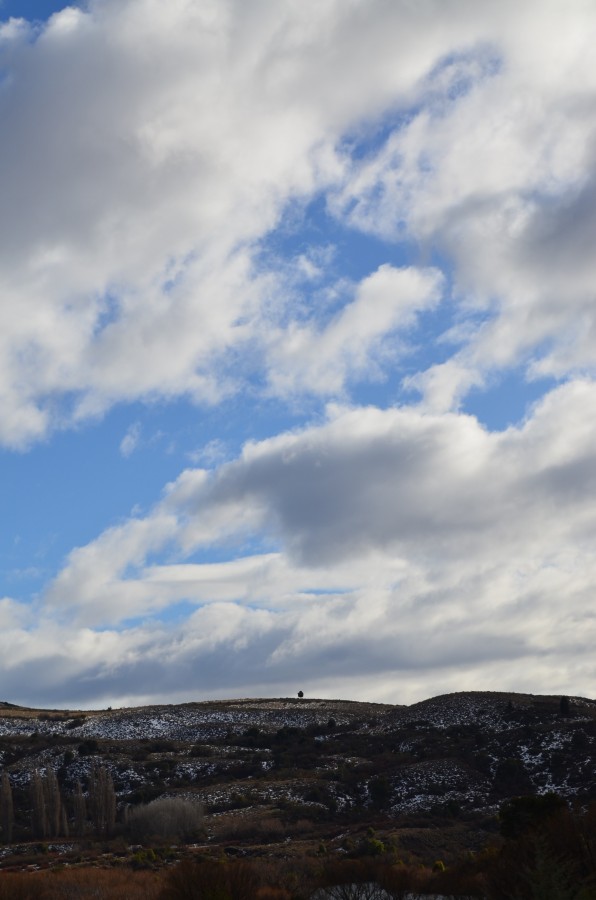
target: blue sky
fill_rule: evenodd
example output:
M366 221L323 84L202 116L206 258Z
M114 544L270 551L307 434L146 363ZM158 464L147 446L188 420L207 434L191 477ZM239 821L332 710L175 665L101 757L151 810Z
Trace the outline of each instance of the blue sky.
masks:
M30 21L35 21L44 22L54 13L60 10L67 4L57 3L52 0L3 0L0 8L0 12L4 21L12 17L20 18L24 18Z
M209 0L93 0L82 4L5 0L0 3L0 496L0 675L7 700L29 704L83 707L244 695L306 694L408 702L448 690L475 688L593 694L594 490L596 486L593 115L595 13L579 0L570 4L431 2L430 17L409 3Z

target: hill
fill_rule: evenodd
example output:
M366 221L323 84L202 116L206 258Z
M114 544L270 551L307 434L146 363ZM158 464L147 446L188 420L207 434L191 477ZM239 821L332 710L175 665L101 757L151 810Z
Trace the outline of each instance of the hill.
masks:
M29 787L34 772L55 771L68 809L78 781L86 790L93 768L104 767L114 782L120 817L124 808L166 796L203 803L205 811L205 847L222 847L235 854L281 856L321 846L338 849L364 839L369 828L398 845L401 857L428 860L454 857L464 849L477 850L497 831L496 812L506 797L552 792L585 802L596 797L596 701L587 699L506 693L465 692L441 696L408 706L316 699L242 699L89 711L37 710L0 703L0 762L11 783L15 799L17 837L26 840L31 816Z

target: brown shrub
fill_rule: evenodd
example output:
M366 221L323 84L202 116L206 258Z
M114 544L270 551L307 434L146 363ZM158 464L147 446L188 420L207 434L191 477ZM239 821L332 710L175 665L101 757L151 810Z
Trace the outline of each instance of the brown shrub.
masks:
M277 817L270 817L256 818L230 815L219 817L217 824L217 836L219 840L235 842L246 841L253 841L265 843L282 841L289 831Z
M241 862L226 863L208 860L198 863L185 860L173 869L166 878L159 900L254 900L258 895L260 879L255 869L247 863Z
M37 900L44 895L39 891L40 883L40 875L32 874L24 875L20 874L7 873L0 876L0 900Z
M201 804L178 798L163 798L130 810L127 819L127 826L134 839L139 840L152 836L189 840L197 836L203 828L203 808Z
M283 888L268 886L264 886L259 889L256 896L257 900L291 900L291 894Z
M134 873L120 870L88 868L76 870L59 872L51 871L40 873L9 873L0 875L0 900L88 900L157 900L162 884L162 877L154 873Z
M260 875L262 885L261 890L262 894L256 895L263 900L274 900L278 895L275 891L279 892L279 899L292 898L292 900L306 900L311 897L319 882L318 878L320 866L319 861L302 856L283 860L259 860L254 863ZM271 893L266 893L268 889Z

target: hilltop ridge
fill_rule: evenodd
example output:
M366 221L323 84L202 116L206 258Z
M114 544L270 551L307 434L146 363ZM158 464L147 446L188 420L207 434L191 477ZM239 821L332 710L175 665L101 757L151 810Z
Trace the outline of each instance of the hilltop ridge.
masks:
M253 854L260 845L270 853L287 853L286 837L294 842L335 841L337 835L359 834L369 826L399 832L403 848L421 855L480 848L497 828L496 813L504 799L522 794L558 793L571 801L596 799L596 701L588 698L547 696L506 692L468 691L437 696L408 706L315 698L244 698L97 710L39 710L0 703L0 766L8 774L18 803L23 807L22 830L26 833L28 788L34 772L56 771L64 796L72 796L78 781L85 787L93 770L103 766L113 780L119 809L160 798L186 798L203 804L209 843L234 844Z

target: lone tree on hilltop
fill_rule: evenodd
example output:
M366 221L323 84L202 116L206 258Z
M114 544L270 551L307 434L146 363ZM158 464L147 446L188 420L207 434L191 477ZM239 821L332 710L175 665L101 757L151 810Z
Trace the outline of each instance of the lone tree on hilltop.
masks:
M299 692L298 690L298 698L301 699L304 697L304 693L301 689Z

